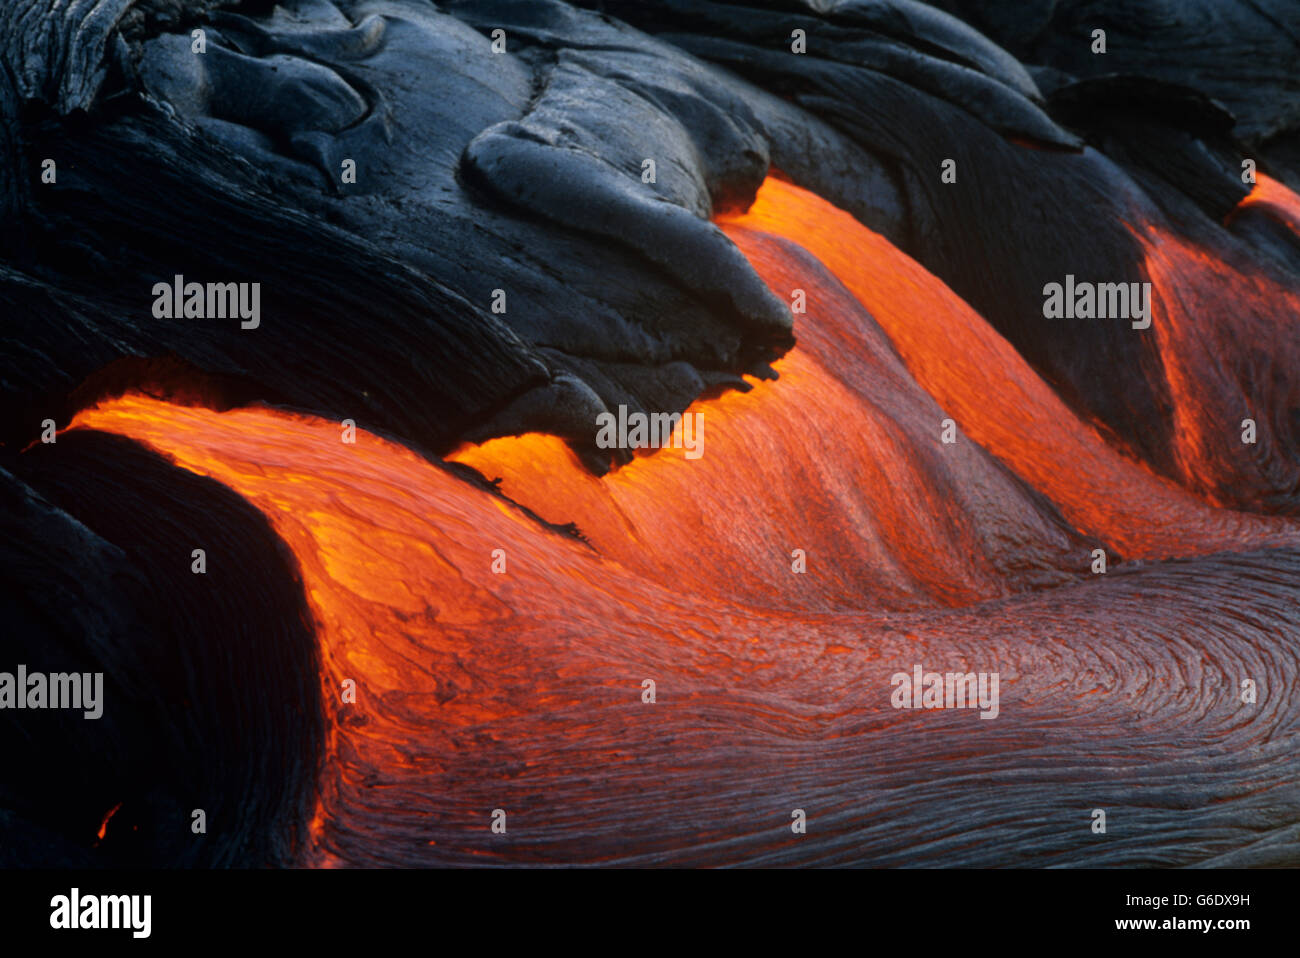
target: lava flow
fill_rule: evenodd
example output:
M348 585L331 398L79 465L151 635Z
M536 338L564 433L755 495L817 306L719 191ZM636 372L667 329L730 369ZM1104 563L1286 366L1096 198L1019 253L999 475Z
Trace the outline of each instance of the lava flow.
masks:
M968 835L981 828L1003 858L1017 849L1059 864L1083 859L1063 811L1107 801L1142 818L1161 809L1152 784L1171 774L1205 795L1183 826L1217 836L1180 851L1192 861L1241 844L1240 825L1219 822L1216 803L1292 780L1295 728L1283 705L1297 681L1292 548L1217 557L1210 552L1300 545L1295 522L1222 510L1117 452L1070 410L998 334L942 283L880 236L799 187L769 178L752 209L721 224L777 295L805 288L809 313L797 317L798 346L776 364L781 379L691 406L704 417L704 456L663 448L598 479L556 438L531 434L460 448L451 458L501 480L504 494L551 522L577 522L583 540L550 530L510 502L397 444L360 431L346 444L336 423L255 406L221 413L130 395L79 413L72 427L120 432L239 492L266 515L297 558L319 635L330 726L308 863L811 862L981 860ZM1002 718L987 724L968 711L917 714L890 709L890 675L918 663L1002 674ZM1264 655L1276 658L1265 706L1244 719L1234 709L1235 678ZM1131 557L1185 557L1103 578L1088 573L1097 546ZM1115 862L1162 856L1158 829L1140 829L1109 844ZM1017 816L1041 821L1037 831L1010 824L997 783L1016 788ZM788 830L791 808L809 808L819 827L803 841ZM945 417L960 425L958 443L939 441ZM1089 762L1108 770L1104 785L1090 784Z

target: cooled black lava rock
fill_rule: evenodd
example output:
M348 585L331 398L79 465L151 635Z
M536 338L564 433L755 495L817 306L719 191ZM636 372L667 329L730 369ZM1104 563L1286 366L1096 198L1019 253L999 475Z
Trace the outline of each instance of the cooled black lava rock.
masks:
M0 618L5 624L2 671L104 673L97 719L75 709L4 710L0 730L7 771L0 780L0 866L260 866L292 863L310 822L323 725L316 635L293 558L260 512L227 487L184 470L123 437L78 429L17 459L14 473L0 469ZM195 548L202 548L204 573L195 573ZM203 810L205 831L196 832L194 810Z

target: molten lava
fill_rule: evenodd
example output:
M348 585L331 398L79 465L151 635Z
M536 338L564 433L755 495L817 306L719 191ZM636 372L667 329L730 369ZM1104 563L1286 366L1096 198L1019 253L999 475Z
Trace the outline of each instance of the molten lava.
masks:
M702 459L659 449L604 477L591 476L558 438L532 434L460 448L451 458L502 480L503 493L553 523L576 522L586 541L549 530L516 506L403 447L359 430L349 445L336 423L256 406L222 413L129 395L81 412L72 427L121 432L238 491L266 515L297 559L320 638L330 725L310 862L646 861L779 860L799 853L788 832L789 808L817 799L827 840L816 861L843 861L890 844L887 809L964 806L952 783L919 794L907 770L981 759L980 774L1013 773L1026 748L1068 747L1067 736L1138 721L1146 709L1183 708L1151 674L1182 681L1178 655L1150 635L1205 636L1203 672L1231 676L1249 643L1218 622L1221 582L1268 607L1278 583L1217 560L1189 570L1149 570L1104 585L1088 572L1097 543L1129 557L1197 556L1228 549L1300 543L1295 522L1223 511L1117 452L1062 402L1000 335L937 279L873 231L801 188L769 178L751 209L721 224L777 295L806 290L809 313L797 317L798 346L776 364L781 379L694 404L708 437ZM975 743L957 732L959 716L937 715L904 742L886 733L909 716L888 709L887 675L918 660L1002 672L1003 695L1017 704ZM1165 291L1175 269L1168 241L1153 247L1153 280ZM946 417L961 427L956 444L939 440ZM509 815L505 834L490 831L494 809ZM863 768L888 759L891 771L870 780ZM1123 760L1142 763L1148 733ZM355 703L340 694L355 681Z
M1300 237L1300 198L1282 183L1260 172L1251 192L1238 206L1229 217L1229 223L1242 211L1249 209L1259 209L1285 226L1293 233Z
M945 563L945 534L928 535L928 522L939 510L908 499L909 492L934 487L941 468L888 476L884 470L906 468L905 457L887 446L890 420L876 412L916 381L941 407L915 400L923 419L912 434L912 455L924 455L938 444L941 420L950 415L966 435L1051 499L1075 528L1134 558L1160 558L1298 541L1293 522L1213 509L1187 491L1111 448L1097 430L1074 414L1006 340L946 286L881 236L818 197L780 179L768 178L747 213L724 218L722 225L775 292L787 298L793 289L806 289L809 313L795 316L799 346L775 367L783 378L754 396L732 396L706 418L714 436L725 431L727 448L710 459L720 472L712 480L681 467L679 451L657 452L658 472L713 488L737 462L769 472L765 494L771 515L797 548L809 517L819 529L828 494L841 497L840 507L825 514L857 517L830 542L814 535L840 565L864 557L862 529L880 528L887 547L870 551L871 577L895 573L896 560L935 593L956 574L970 585L953 597L962 602L981 592L978 574L988 552L977 532L953 544ZM453 456L490 476L502 476L504 491L552 519L575 518L603 549L618 549L630 524L635 542L624 558L635 563L664 519L655 509L702 496L699 488L670 497L638 478L651 467L640 460L605 483L584 474L556 440L529 437L493 441ZM1271 320L1297 302L1288 291L1220 265L1208 267L1190 251L1170 260L1176 241L1166 236L1150 253L1160 331L1195 342L1195 310L1178 306L1177 292L1235 280L1234 300L1266 305ZM1185 361L1209 362L1202 353L1187 357L1170 349L1169 367L1184 418L1205 425L1188 414L1196 389L1177 373ZM1001 489L990 498L1008 507L995 521L1015 527L1030 509ZM878 381L889 358L876 329L883 331L906 365L883 389ZM1213 462L1190 438L1182 444L1187 475ZM691 528L727 523L710 507L691 514ZM863 603L860 583L847 582L849 607ZM972 466L962 465L961 483L972 481ZM788 244L796 244L820 262L812 262ZM847 557L834 545L848 541Z

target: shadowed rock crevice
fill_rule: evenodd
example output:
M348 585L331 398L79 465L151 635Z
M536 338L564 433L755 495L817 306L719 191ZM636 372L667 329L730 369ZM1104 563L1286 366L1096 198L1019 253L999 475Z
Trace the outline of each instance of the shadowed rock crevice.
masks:
M286 866L301 854L314 801L323 722L316 636L292 555L256 509L228 488L179 468L128 439L78 429L7 464L14 472L0 470L5 501L0 600L7 632L3 670L25 664L29 673L104 672L100 719L84 719L82 710L6 711L0 730L8 773L0 782L1 864L8 866ZM207 833L192 831L194 808L205 812ZM203 549L206 572L195 574L193 549ZM104 836L97 834L113 808Z

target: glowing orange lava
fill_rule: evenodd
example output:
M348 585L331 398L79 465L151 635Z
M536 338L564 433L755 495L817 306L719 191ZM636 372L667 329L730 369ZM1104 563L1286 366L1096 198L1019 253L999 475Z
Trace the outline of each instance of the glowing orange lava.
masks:
M1262 210L1283 224L1293 233L1300 237L1300 197L1283 184L1263 173L1257 173L1256 182L1250 193L1227 218L1230 223L1241 210L1254 208Z
M617 743L655 728L655 714L629 714L625 704L646 676L657 676L687 715L697 695L706 714L719 676L739 668L751 675L748 695L788 683L811 667L823 669L830 689L845 641L793 616L752 611L722 599L728 585L685 565L664 584L638 575L575 539L549 532L518 510L403 448L358 430L356 445L342 443L339 424L260 408L217 412L130 395L81 412L72 425L127 434L167 455L181 466L231 486L264 512L297 558L320 638L329 725L321 800L311 826L320 864L331 864L361 837L330 832L330 823L363 821L349 807L380 815L438 806L438 796L457 796L410 844L455 859L468 828L490 838L485 812L503 803L526 810L526 799L506 800L524 769L554 769L556 743L570 743L578 769L613 768L634 761ZM356 682L357 703L344 703L340 693L348 678ZM540 753L510 732L528 729L528 741L551 743ZM495 549L505 550L506 573L494 573ZM528 851L498 844L498 853L526 859ZM698 715L705 736L710 722Z
M104 840L106 833L108 824L111 819L121 807L120 801L106 813L96 834L99 840Z
M882 676L927 654L1001 670L1010 696L1023 673L1061 697L1039 696L1055 720L1102 707L1087 697L1131 681L1090 649L1070 650L1076 629L1055 635L1058 595L1035 605L1035 589L1087 579L1092 535L1129 556L1172 556L1300 540L1294 523L1221 511L1114 451L1063 404L999 334L931 274L853 218L796 186L769 179L751 210L721 224L779 296L804 288L809 312L797 317L799 345L777 364L781 379L693 405L704 418L702 457L664 448L598 479L556 438L529 434L461 448L451 457L502 481L503 492L552 522L576 522L587 542L548 530L515 506L404 448L358 429L354 445L329 421L254 406L222 413L129 395L80 412L71 427L120 432L237 491L265 514L296 557L320 639L328 732L319 806L313 819L314 863L619 860L623 849L685 848L707 861L717 848L763 847L765 824L712 826L708 810L728 806L734 788L776 790L829 781L856 795L865 760L854 737L903 719L883 704ZM623 816L601 821L601 807L634 807L662 778L691 780L692 792L654 820ZM500 807L522 826L494 836L488 815ZM954 607L987 601L980 619L956 619ZM639 708L647 679L658 683L661 704ZM1087 581L1074 601L1076 620L1091 613ZM1064 524L1001 464L1057 505ZM940 442L945 417L960 425L961 442ZM1121 646L1126 634L1108 619L1108 642ZM355 704L340 697L346 680L356 681ZM1176 590L1170 592L1171 618L1183 614ZM793 569L799 551L811 572ZM1037 654L1053 667L1027 665Z
M1217 505L1231 505L1227 493L1253 504L1266 504L1300 488L1300 468L1293 423L1286 420L1289 411L1300 409L1300 385L1294 373L1300 368L1300 296L1265 257L1238 254L1230 260L1220 251L1203 249L1169 231L1146 226L1136 231L1145 251L1145 265L1153 285L1155 317L1152 329L1159 339L1163 368L1174 402L1175 452L1184 484ZM1261 175L1252 193L1237 209L1260 208L1300 236L1300 198L1281 184ZM1242 443L1241 434L1246 419L1253 421L1261 435L1256 443Z
M979 531L949 542L952 526L931 535L934 496L959 495L938 485L935 468L908 471L910 458L938 445L941 419L951 416L965 434L1050 498L1074 527L1112 545L1127 557L1161 558L1296 541L1295 523L1211 508L1198 497L1113 450L1096 430L1073 413L1005 339L943 283L881 236L819 197L780 179L768 178L748 213L723 218L721 224L778 296L805 289L809 313L796 315L797 347L775 366L783 378L746 397L730 396L706 416L710 454L690 465L674 449L657 452L654 485L643 478L651 467L639 460L603 482L585 474L557 440L541 437L507 438L460 450L453 457L503 481L505 492L557 522L575 518L600 547L637 563L653 530L688 510L686 530L712 529L720 533L731 518L705 490L723 487L735 470L758 470L768 512L744 516L746 527L769 514L792 545L814 540L838 564L867 561L872 575L941 596L947 583L964 583L949 594L955 602L997 591L971 566L995 550L981 546ZM921 416L906 455L897 440L898 407L908 373L940 407L917 401L910 417ZM998 494L1007 497L996 521L1015 526L1026 512L1010 493L1000 490L982 502L995 510ZM906 364L906 371L890 369L876 323ZM862 604L862 583L850 581L841 597ZM969 485L982 470L963 460L960 483ZM788 576L764 585L788 601ZM826 536L827 518L854 516ZM1157 268L1158 293L1177 286ZM745 570L736 571L738 588L747 585ZM1256 290L1261 302L1277 290ZM1191 268L1185 258L1174 267L1185 272ZM1191 325L1184 309L1175 320ZM1019 535L1044 536L1040 528ZM800 257L798 246L817 258ZM950 462L961 454L949 446Z

